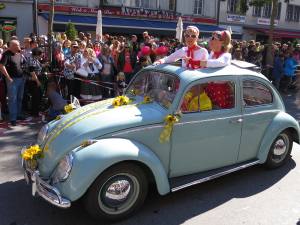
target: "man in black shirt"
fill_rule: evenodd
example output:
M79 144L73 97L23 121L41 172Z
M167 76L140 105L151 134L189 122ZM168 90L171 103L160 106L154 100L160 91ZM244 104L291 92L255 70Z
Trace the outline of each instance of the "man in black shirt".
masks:
M8 102L9 114L9 118L12 126L15 126L16 124L17 117L21 117L22 101L24 89L24 80L22 68L21 69L22 56L20 53L21 49L20 48L20 44L18 40L11 40L9 43L9 49L5 53L4 52L0 61L0 71L6 79L7 87Z

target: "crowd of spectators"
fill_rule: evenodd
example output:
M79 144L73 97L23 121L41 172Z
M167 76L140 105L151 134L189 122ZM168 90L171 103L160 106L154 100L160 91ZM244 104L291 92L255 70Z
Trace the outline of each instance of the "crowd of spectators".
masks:
M51 60L49 58L46 36L37 37L33 34L21 40L14 36L5 44L0 38L0 101L2 114L7 114L10 110L9 119L12 125L16 125L16 119L23 119L24 111L34 117L38 117L41 111L48 109L49 115L54 116L60 113L71 96L77 97L83 104L98 100L121 95L133 76L144 67L172 53L183 46L177 39L152 37L146 30L139 39L136 35L128 36L112 36L105 34L100 42L92 39L92 34L79 32L78 38L72 41L68 39L65 33L61 33L54 38ZM295 70L300 60L300 44L273 42L272 53L274 57L274 63L270 65L266 63L266 46L253 40L249 41L239 41L233 40L231 52L233 59L242 60L255 64L260 67L265 75L274 82L275 87L286 93L291 87L295 79ZM209 50L209 42L203 41L198 43ZM8 106L6 96L15 102ZM43 104L45 98L50 100L50 105ZM7 71L10 77L6 76L3 66Z

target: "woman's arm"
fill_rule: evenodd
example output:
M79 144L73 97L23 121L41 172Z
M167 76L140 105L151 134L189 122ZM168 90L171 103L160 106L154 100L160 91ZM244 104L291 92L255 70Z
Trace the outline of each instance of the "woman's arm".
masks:
M229 53L225 53L223 54L217 59L209 59L208 58L206 67L213 67L211 68L219 67L223 67L231 64L231 54Z
M170 55L166 57L159 60L160 63L170 63L175 62L180 59L185 57L186 56L186 52L182 49L184 48L181 48Z

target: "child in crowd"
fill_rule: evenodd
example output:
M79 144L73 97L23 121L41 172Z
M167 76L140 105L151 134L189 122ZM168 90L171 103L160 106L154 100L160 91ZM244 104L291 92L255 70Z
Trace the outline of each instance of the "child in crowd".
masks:
M50 104L49 112L48 113L49 120L55 119L56 117L57 116L64 113L64 108L67 104L67 102L57 91L57 86L55 82L53 81L49 81L47 87L47 96L49 100Z
M127 87L125 75L123 72L119 72L117 76L117 96L123 95L125 91L126 86Z

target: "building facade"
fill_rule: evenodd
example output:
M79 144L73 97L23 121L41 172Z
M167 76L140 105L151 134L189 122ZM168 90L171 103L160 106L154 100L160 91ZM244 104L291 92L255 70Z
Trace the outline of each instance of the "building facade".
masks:
M1 0L0 3L0 38L4 40L5 42L9 40L11 36L16 35L21 38L28 35L33 32L33 1L25 0L17 0L19 1L11 0Z
M201 32L201 36L209 36L212 31L220 29L217 25L217 11L216 7L217 0L187 0L183 1L173 0L97 0L56 0L55 6L54 31L64 31L66 22L73 22L79 31L94 32L96 25L96 17L98 9L102 9L103 21L103 32L113 34L136 34L140 35L146 30L153 35L168 36L175 36L178 17L182 17L184 26L193 25L197 26ZM38 8L39 10L39 29L40 33L45 33L45 25L48 19L49 7L47 0L39 0Z
M244 13L242 8L243 4L241 4L243 0L220 0L220 13L219 18L220 26L227 29L232 29L233 34L238 33L242 34L240 38L247 40L254 39L265 42L267 40L270 28L270 20L272 9L271 4L267 4L261 7L252 6ZM300 38L300 0L279 0L276 16L274 30L274 39L284 41L288 40L292 40L296 38Z

